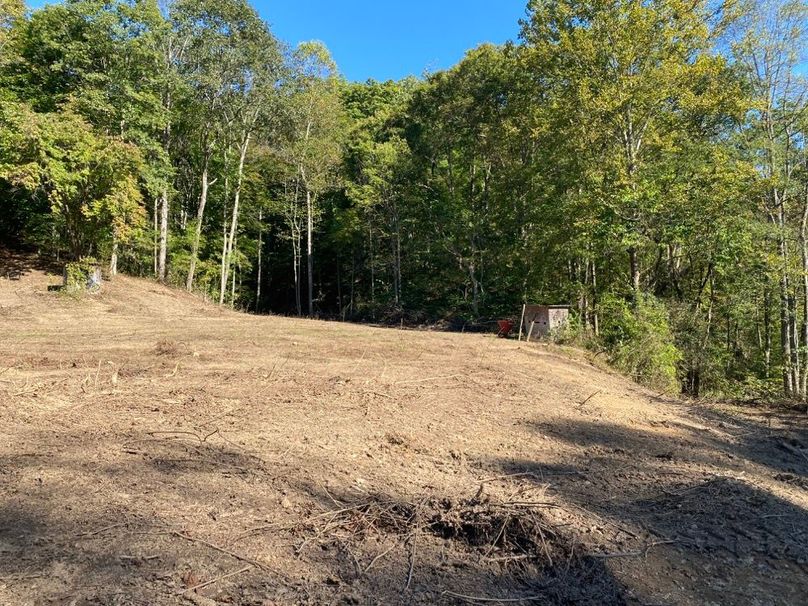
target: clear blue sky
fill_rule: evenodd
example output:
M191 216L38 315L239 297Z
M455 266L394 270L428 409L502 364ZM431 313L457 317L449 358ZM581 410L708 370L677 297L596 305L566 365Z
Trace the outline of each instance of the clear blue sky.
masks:
M526 0L251 0L263 18L269 22L275 35L291 44L314 39L323 41L329 48L343 75L351 80L363 81L369 78L380 80L395 79L450 67L462 58L466 50L484 42L501 43L518 37L518 20L525 15Z

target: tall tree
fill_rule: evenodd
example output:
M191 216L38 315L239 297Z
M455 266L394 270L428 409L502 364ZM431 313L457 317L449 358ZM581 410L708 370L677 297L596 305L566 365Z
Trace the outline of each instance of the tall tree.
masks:
M230 273L238 227L240 205L245 163L250 144L258 128L265 138L273 138L279 126L277 122L280 100L279 87L285 72L284 61L279 44L269 31L268 26L256 20L253 28L244 32L240 43L243 61L238 83L232 92L232 98L225 106L226 124L236 148L237 163L229 234L224 237L219 299L220 304L224 303L226 287Z
M808 204L797 176L805 171L804 134L801 127L808 99L808 89L800 71L805 59L806 37L808 30L808 5L798 0L760 0L746 15L742 23L741 37L733 47L734 54L745 69L754 97L749 130L749 150L754 156L765 184L761 201L762 208L774 228L774 243L779 260L780 341L783 364L783 388L786 396L804 399L808 396L808 301L808 283L803 278L802 292L797 295L793 265L793 240L799 241L802 277L808 275L808 252L805 235L808 221ZM799 326L798 299L801 295L803 309L802 330Z
M11 29L18 20L23 17L25 10L25 3L21 0L0 0L0 61L5 56L6 46Z
M683 126L677 119L680 107L692 97L719 104L725 92L710 84L723 59L710 53L715 29L721 26L722 6L718 11L709 0L586 0L531 0L528 5L529 14L521 35L530 49L537 80L549 87L552 103L564 101L571 139L581 132L594 155L590 165L600 170L601 195L609 210L620 219L620 237L628 258L629 283L636 300L642 288L641 250L646 244L650 217L659 201L654 188L646 176L650 161L659 153L674 144L677 134Z
M407 228L407 197L412 169L412 157L400 117L417 86L416 81L406 80L402 82L368 83L347 85L343 91L343 101L350 124L345 153L346 193L352 205L339 211L337 232L343 243L367 240L371 244L375 239L386 243L387 254L380 250L383 261L381 268L389 277L390 291L384 304L398 314L404 309L404 252ZM370 259L372 306L376 305L375 270L375 259Z
M223 2L208 0L179 0L171 6L171 18L174 26L189 43L179 70L181 75L188 83L193 93L188 107L195 122L192 127L196 135L199 157L200 194L197 206L186 285L187 290L193 289L201 235L211 182L210 173L214 154L222 144L227 117L226 110L232 107L234 93L248 84L244 77L249 77L249 46L261 32L265 32L265 26L253 8L243 0L227 0Z
M135 231L143 227L145 215L138 180L143 161L138 149L117 139L95 133L90 125L77 114L69 110L59 113L35 114L21 105L15 107L7 105L0 121L6 128L0 129L0 178L27 190L34 196L43 196L50 208L50 224L62 237L73 259L111 249L117 243L125 243L133 237Z
M314 231L320 215L319 198L330 188L334 186L341 157L341 132L343 125L337 69L325 46L317 41L299 44L293 56L293 76L286 147L283 153L295 171L295 182L289 191L294 209L290 216L297 222L297 209L302 197L304 208L306 244L307 307L309 316L314 316Z

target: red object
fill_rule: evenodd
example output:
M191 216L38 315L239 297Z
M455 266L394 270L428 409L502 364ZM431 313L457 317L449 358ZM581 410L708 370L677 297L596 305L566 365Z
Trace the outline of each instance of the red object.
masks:
M498 337L505 338L509 336L514 327L514 323L509 320L498 320L497 322L499 329L497 335Z

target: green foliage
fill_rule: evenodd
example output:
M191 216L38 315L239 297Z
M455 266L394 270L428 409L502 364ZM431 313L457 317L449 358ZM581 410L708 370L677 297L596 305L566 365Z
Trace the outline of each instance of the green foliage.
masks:
M603 345L607 348L611 361L616 367L637 380L661 391L674 393L678 392L677 367L681 359L681 353L676 346L665 306L651 296L644 296L635 304L617 296L607 296L600 303L603 320L601 336Z
M99 269L96 259L91 257L84 257L76 261L67 263L64 270L65 274L65 282L64 287L67 292L72 293L83 292L89 290L97 290L99 285L93 281Z
M304 313L304 292L310 291L310 313L357 320L422 323L448 319L481 324L517 314L523 302L571 304L574 320L555 340L607 351L614 365L647 385L696 397L771 397L777 391L794 399L808 399L808 210L808 154L804 60L808 10L797 0L530 0L519 42L471 49L457 65L424 78L390 82L346 83L323 43L307 42L287 50L245 0L177 0L162 8L155 0L70 0L26 13L19 0L0 0L0 237L59 255L96 257L143 276L158 272L163 249L168 279L245 310Z
M14 140L14 146L4 147L0 160L0 176L13 186L27 191L31 196L41 196L50 206L50 225L61 233L70 253L78 258L96 249L106 241L113 238L126 243L143 224L144 216L141 191L136 182L143 161L137 147L95 133L81 117L69 110L58 113L35 114L20 105L4 108L0 138ZM46 242L37 242L44 247Z
M9 40L9 36L12 29L16 22L23 16L25 9L25 3L21 0L0 0L0 63L5 57L4 51Z
M591 340L586 328L577 315L571 315L567 322L560 327L552 330L549 336L552 342L559 345L575 346L580 347L590 347L596 345Z

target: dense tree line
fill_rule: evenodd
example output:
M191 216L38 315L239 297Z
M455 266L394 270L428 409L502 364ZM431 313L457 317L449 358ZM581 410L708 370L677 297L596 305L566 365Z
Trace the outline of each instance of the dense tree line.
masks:
M380 322L483 322L517 314L522 302L571 303L576 321L561 337L602 351L621 369L650 384L695 395L808 398L808 169L804 69L807 5L793 0L529 0L517 43L476 48L452 69L398 82L346 83L323 45L314 41L289 49L243 0L71 0L30 12L17 0L0 0L0 236L62 259L92 256L108 266L198 291L218 302L259 313L274 312Z

